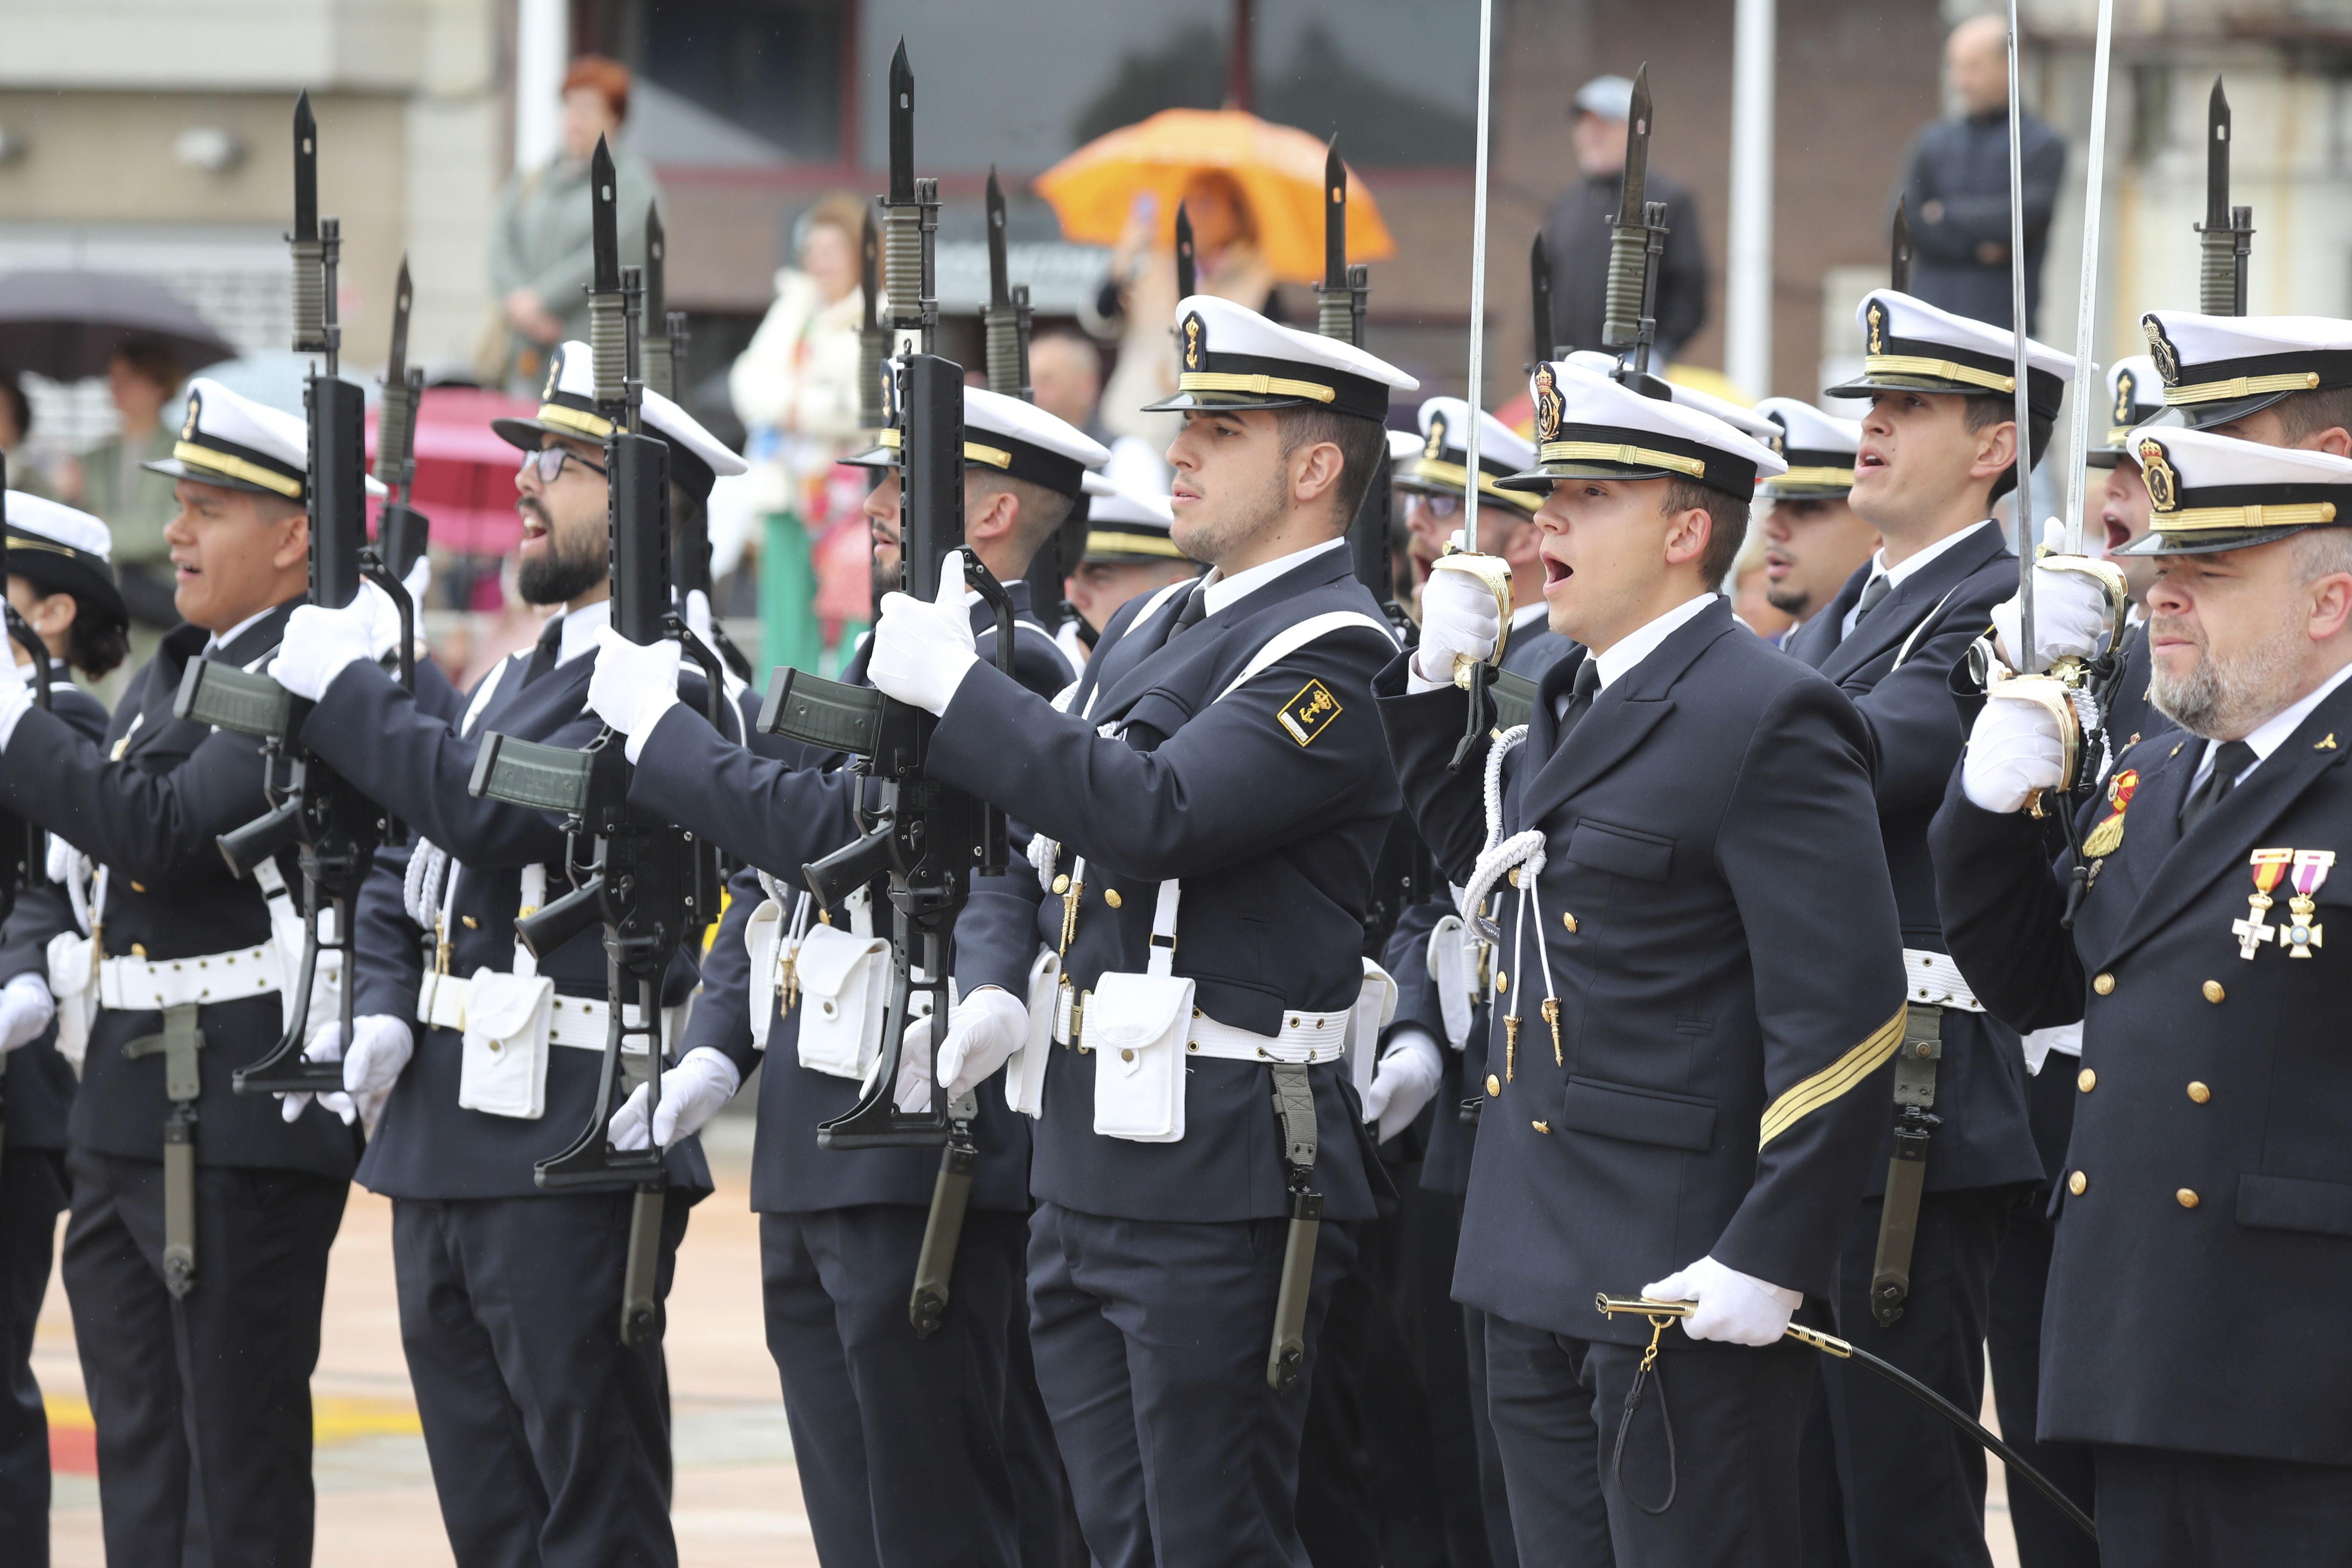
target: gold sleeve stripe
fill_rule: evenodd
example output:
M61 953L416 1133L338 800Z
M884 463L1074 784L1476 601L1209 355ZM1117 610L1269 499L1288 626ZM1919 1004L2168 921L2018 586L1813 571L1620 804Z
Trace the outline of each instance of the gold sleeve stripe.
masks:
M1882 1026L1829 1067L1796 1084L1767 1107L1760 1122L1759 1151L1804 1117L1838 1099L1869 1076L1892 1057L1903 1040L1908 1004L1904 1005Z

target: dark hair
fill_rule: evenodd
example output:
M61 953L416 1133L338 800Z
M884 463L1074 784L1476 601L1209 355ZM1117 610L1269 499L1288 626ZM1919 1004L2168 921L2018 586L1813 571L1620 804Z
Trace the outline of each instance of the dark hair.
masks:
M562 89L564 95L584 87L597 91L604 97L614 122L626 121L632 81L630 69L620 62L599 55L583 55L570 61Z
M1012 493L1018 504L1013 543L1023 561L1024 568L1067 519L1075 499L1031 480L987 468L968 468L965 471L980 494Z
M98 621L83 613L90 606L77 595L77 615L68 635L68 662L93 681L101 679L120 666L129 655L128 628L121 624Z
M1738 554L1746 536L1750 503L1694 479L1671 476L1667 480L1661 505L1662 515L1671 518L1691 510L1706 510L1710 519L1709 535L1700 563L1704 580L1710 591L1719 592Z
M1964 426L1973 435L2004 423L2014 424L2015 415L2014 403L2005 396L1991 395L1972 395L1963 397ZM2054 426L2054 417L2030 415L2028 424L2028 468L2037 464L2044 454ZM2012 463L1994 481L1988 500L1998 500L2015 488L2016 471Z
M2328 388L2292 393L2272 406L2280 425L2282 439L2290 445L2299 443L2326 429L2341 427L2352 432L2352 388Z
M1380 423L1318 406L1297 406L1276 410L1280 453L1286 459L1300 447L1327 442L1336 445L1342 453L1343 468L1332 494L1339 524L1334 535L1342 534L1354 520L1374 477L1385 468L1387 459L1386 429Z
M161 340L149 336L134 334L124 338L115 345L111 357L121 361L137 374L168 394L177 392L186 378L185 368L172 347Z
M27 396L16 375L9 374L0 378L0 400L5 400L8 406L10 419L20 441L29 435L33 425L33 411Z

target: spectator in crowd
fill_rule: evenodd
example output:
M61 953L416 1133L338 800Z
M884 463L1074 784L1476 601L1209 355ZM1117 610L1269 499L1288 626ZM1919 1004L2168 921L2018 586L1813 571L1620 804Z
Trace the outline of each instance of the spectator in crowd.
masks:
M1914 246L1911 293L1942 309L2007 329L2012 326L2006 26L2000 16L1982 16L1959 24L1948 36L1944 70L1960 116L1937 120L1923 129L1910 154L1904 187ZM2034 331L2049 229L2066 159L2065 142L2046 122L2027 111L2020 119L2025 238L2028 331Z
M1753 529L1734 563L1727 585L1735 616L1743 626L1776 646L1782 646L1789 632L1799 623L1778 605L1768 584L1766 557Z
M562 145L554 158L535 168L516 173L500 191L492 223L490 283L500 316L488 334L479 369L487 384L503 384L516 395L536 395L544 377L550 350L563 341L589 339L589 311L584 288L593 280L591 205L587 186L590 162L599 137L616 137L626 120L632 79L627 68L609 58L585 55L572 61L562 90ZM624 265L644 263L646 212L661 195L648 164L614 145L620 247Z
M54 500L54 490L46 475L26 457L23 447L34 426L31 405L16 374L0 375L0 458L5 458L6 488Z
M1111 435L1138 437L1163 450L1181 425L1181 415L1139 412L1175 392L1177 356L1169 327L1177 303L1173 252L1156 244L1163 222L1157 198L1146 192L1136 198L1125 231L1113 248L1109 274L1086 320L1090 331L1118 339L1118 361L1100 401L1099 425ZM1201 293L1231 300L1279 321L1275 275L1259 247L1255 216L1240 184L1222 171L1194 172L1180 197L1194 235L1195 286Z
M1101 352L1096 343L1084 334L1068 329L1056 329L1035 335L1030 346L1029 374L1036 405L1108 447L1114 437L1098 424L1103 376Z
M1552 271L1555 331L1565 346L1601 351L1610 243L1609 221L1621 208L1633 88L1629 79L1614 75L1596 78L1579 89L1571 103L1572 147L1582 179L1554 200L1545 218L1545 240ZM1685 188L1652 164L1646 173L1646 200L1664 203L1669 231L1660 266L1655 299L1656 341L1651 356L1654 367L1671 363L1706 321L1708 278L1706 254L1696 201Z
M841 630L870 616L868 550L861 510L866 489L861 473L835 466L859 433L858 333L864 310L858 256L865 203L847 192L822 197L795 221L795 261L775 273L776 298L729 376L730 400L746 430L754 505L766 518L759 546L761 663L817 670L824 647L839 645Z
M153 339L131 337L119 344L109 363L109 391L119 418L119 433L81 455L79 506L109 523L116 576L131 620L132 664L145 661L162 634L181 622L174 603L175 581L163 529L178 512L172 479L145 469L144 463L170 458L176 434L163 417L180 395L186 373L166 345Z

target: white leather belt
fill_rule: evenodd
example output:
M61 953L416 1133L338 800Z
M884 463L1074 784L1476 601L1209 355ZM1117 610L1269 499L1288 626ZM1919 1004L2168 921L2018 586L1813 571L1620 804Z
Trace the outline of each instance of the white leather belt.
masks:
M1906 982L1906 1000L1911 1003L1935 1005L1981 1014L1986 1010L1948 954L1906 948L1903 953Z
M1261 1035L1208 1018L1196 1008L1187 1034L1187 1052L1220 1058L1310 1065L1341 1059L1350 1014L1345 1010L1331 1014L1288 1014L1277 1036ZM1066 985L1056 988L1053 1036L1058 1044L1084 1043L1083 1008L1075 991ZM1073 1020L1077 1024L1076 1039L1073 1036Z
M105 1008L126 1011L155 1011L187 1004L208 1005L278 993L282 985L278 952L273 944L266 943L232 952L163 960L129 956L102 958L99 965L100 1003Z
M551 999L550 1043L578 1049L602 1051L607 1042L609 1013L606 1002L557 994ZM431 1026L463 1033L466 1026L466 1004L471 983L465 976L427 975L427 991L420 996L420 1019ZM664 1010L665 1041L672 1044L681 1037L688 1008L683 1005ZM641 1036L625 1040L623 1054L635 1056L646 1053ZM635 1009L628 1009L633 1023Z

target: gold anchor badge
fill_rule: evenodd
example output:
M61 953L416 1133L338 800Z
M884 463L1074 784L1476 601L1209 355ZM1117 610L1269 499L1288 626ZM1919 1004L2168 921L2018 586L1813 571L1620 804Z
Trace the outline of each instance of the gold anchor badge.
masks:
M1868 331L1868 353L1874 355L1885 355L1885 330L1886 315L1885 305L1874 299L1870 304L1866 313Z
M1423 454L1424 460L1435 460L1443 455L1446 432L1446 425L1443 415L1434 415L1432 418Z
M1202 317L1195 311L1187 317L1182 325L1184 342L1184 366L1189 371L1200 371L1204 353L1205 328Z
M192 392L187 398L185 416L180 435L182 440L192 440L197 431L200 413L200 395Z
M2140 441L2138 450L2143 470L2143 478L2154 511L2168 514L2179 509L2180 498L2178 473L2168 463L2166 448L2153 437Z

